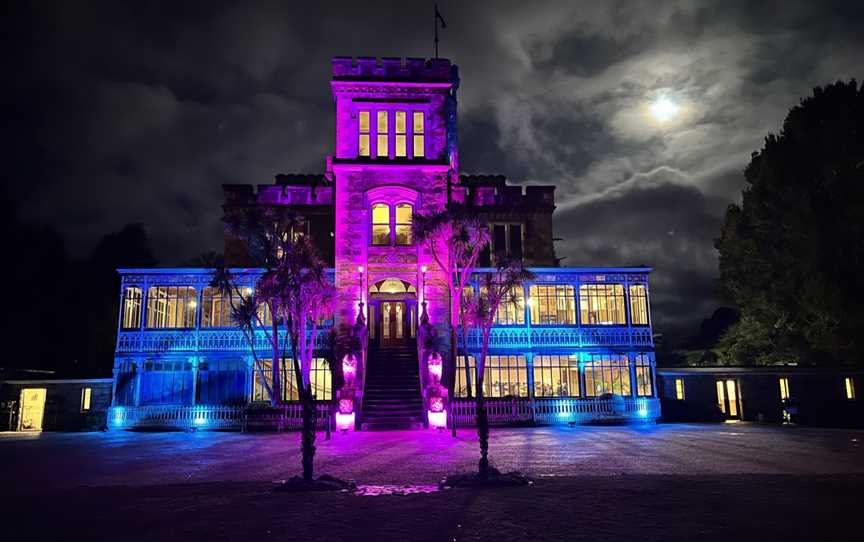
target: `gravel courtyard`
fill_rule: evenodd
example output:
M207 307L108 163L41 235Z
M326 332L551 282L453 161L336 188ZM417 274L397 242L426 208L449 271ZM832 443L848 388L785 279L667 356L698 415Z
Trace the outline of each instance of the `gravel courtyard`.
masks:
M342 494L275 494L271 484L299 471L299 434L176 433L0 434L0 473L3 516L0 532L8 540L87 536L93 540L122 539L230 540L265 537L346 540L604 539L630 535L655 540L740 537L861 539L860 528L842 518L857 517L864 480L864 431L761 426L744 424L700 425L669 425L495 429L492 433L491 458L499 470L520 470L535 480L533 487L487 490L450 490L425 494L366 497ZM475 468L478 443L467 427L456 440L442 432L389 432L334 434L329 442L319 433L316 473L327 473L385 490L391 486L433 486L446 474Z

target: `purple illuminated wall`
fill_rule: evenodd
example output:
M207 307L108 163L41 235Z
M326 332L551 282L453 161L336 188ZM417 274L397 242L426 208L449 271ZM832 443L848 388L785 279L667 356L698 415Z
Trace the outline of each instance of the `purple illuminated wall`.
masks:
M340 298L336 324L355 322L360 299L368 307L366 296L370 284L388 278L398 278L416 286L418 301L422 301L422 266L428 266L426 292L431 323L439 328L439 334L446 342L447 290L445 277L427 252L416 244L408 246L371 246L371 205L376 202L413 204L415 214L442 210L448 199L448 178L458 179L458 172L451 170L456 161L455 137L448 137L448 128L455 130L455 115L448 115L448 108L455 107L453 78L454 72L448 60L350 58L338 57L333 60L332 92L336 103L336 154L329 165L335 180L335 259L336 283ZM360 157L358 151L359 111L372 111L371 124L375 124L375 111L380 110L403 110L424 112L424 157L395 158L391 142L388 157ZM448 351L449 345L444 343L441 350ZM358 270L363 266L362 281Z

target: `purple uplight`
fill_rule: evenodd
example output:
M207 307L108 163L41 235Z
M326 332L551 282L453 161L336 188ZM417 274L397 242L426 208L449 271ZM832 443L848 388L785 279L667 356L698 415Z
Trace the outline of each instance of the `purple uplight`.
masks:
M435 429L442 429L446 428L447 422L447 415L446 411L435 412L431 411L427 411L430 428Z

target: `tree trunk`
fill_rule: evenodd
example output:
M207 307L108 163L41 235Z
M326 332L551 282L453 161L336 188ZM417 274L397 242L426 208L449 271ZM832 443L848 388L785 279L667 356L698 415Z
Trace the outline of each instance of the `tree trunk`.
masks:
M487 478L489 473L489 461L488 457L489 441L489 426L488 417L485 406L485 397L483 387L485 376L485 364L489 340L489 331L484 328L482 347L479 359L477 361L476 392L475 390L476 401L476 422L481 456L478 465L478 473L481 479Z
M278 313L273 311L274 307L270 305L271 323L271 336L272 356L271 365L272 383L271 406L276 407L281 401L281 390L282 392L280 364L281 358L279 351L279 342L277 318Z
M464 367L466 387L466 391L468 398L471 398L472 390L472 381L469 363L468 345L467 340L468 336L467 327L467 321L464 312L464 308L460 302L460 313L462 342L464 362Z
M457 348L456 341L457 339L455 326L451 324L450 329L451 340L450 357L451 361L448 373L448 383L450 400L448 402L448 417L450 421L453 437L457 436L455 420L453 414L453 403L455 399L456 378Z
M311 351L307 351L306 326L304 321L299 322L299 348L294 350L294 356L296 361L298 349L301 356L299 365L295 361L295 371L298 367L297 381L302 415L302 429L301 444L303 479L305 483L311 483L314 478L314 457L316 450L315 444L316 436L316 413L315 402L311 392L310 370L311 366Z

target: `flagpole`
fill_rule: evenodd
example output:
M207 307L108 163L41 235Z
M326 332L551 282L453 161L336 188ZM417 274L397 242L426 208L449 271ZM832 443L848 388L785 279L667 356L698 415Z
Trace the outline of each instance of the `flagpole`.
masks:
M437 16L438 18L437 2L434 6L433 20L434 32L434 58L437 59L438 57L438 44L439 40L438 35L438 25Z

